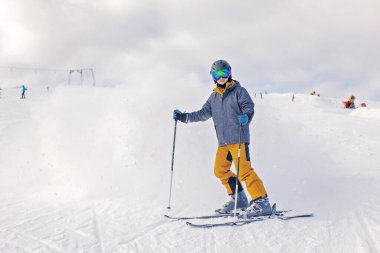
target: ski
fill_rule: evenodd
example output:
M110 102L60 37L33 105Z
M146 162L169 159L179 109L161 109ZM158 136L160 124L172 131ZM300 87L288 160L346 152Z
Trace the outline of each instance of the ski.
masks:
M196 216L188 216L178 217L166 215L163 216L169 219L176 220L183 220L200 219L206 219L221 218L225 218L232 217L235 215L232 213L225 213L227 214L220 213L216 213L216 214ZM283 216L286 213L292 211L290 210L286 210L276 211L275 207L275 203L271 209L275 211L275 215L279 216ZM238 212L237 215L240 215Z
M306 214L289 216L283 215L278 215L274 215L260 216L248 219L239 219L235 221L231 221L218 223L211 223L197 224L190 222L186 222L186 224L192 227L203 228L219 227L224 226L240 226L255 222L262 221L270 219L289 220L291 219L300 218L313 217L313 214Z
M216 223L211 223L197 224L190 222L186 222L187 225L194 227L203 228L207 228L225 226L240 226L248 224L253 222L262 221L269 219L289 220L291 219L300 218L313 217L313 214L309 214L293 215L291 216L285 215L286 211L277 211L276 209L276 205L275 203L272 207L272 214L268 215L258 216L247 219L241 218L236 219L238 220Z
M222 227L220 226L239 226L247 224L258 221L262 221L270 218L270 216L260 216L247 220L243 219L239 219L235 221L231 221L216 223L210 223L198 224L190 222L186 222L186 225L188 225L192 227L201 228Z

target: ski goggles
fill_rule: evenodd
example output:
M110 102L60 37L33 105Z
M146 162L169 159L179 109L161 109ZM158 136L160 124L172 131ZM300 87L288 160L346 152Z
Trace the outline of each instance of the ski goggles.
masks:
M211 71L211 74L214 80L219 80L221 78L228 78L231 74L231 69L227 69L228 68L219 70L213 71Z

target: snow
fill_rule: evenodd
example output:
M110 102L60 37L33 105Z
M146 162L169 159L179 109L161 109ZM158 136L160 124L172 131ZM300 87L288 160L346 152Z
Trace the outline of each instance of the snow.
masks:
M106 88L61 86L50 90L34 87L29 89L25 100L19 99L19 90L9 88L1 90L0 107L0 252L240 252L380 252L380 217L380 174L378 165L380 161L380 102L366 101L368 107L349 110L342 108L341 99L295 94L295 101L291 102L292 94L272 93L261 98L255 98L256 112L251 128L251 155L255 169L263 180L270 195L271 203L277 203L278 209L293 209L295 213L314 213L316 217L287 221L271 220L239 227L204 229L190 228L181 221L167 221L162 215L194 215L209 214L227 200L224 189L213 174L213 165L217 144L212 122L189 124L178 123L171 211L167 210L174 123L170 115L176 107L190 111L199 109L208 96L206 87L183 98L171 89L164 93L156 89L141 89L135 86Z
M366 118L375 118L380 119L380 109L369 108L363 107L365 108L359 108L351 113L352 116Z

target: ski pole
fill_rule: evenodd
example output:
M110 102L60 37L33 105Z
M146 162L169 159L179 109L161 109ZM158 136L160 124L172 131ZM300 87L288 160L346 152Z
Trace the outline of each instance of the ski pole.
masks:
M171 175L170 184L169 199L169 203L167 209L171 209L170 202L171 204L171 198L172 186L173 174L174 160L175 148L176 134L177 124L177 120L175 120L174 134L173 143L172 157L171 168Z
M237 211L237 207L238 189L239 171L240 164L241 150L241 142L242 128L242 124L240 124L239 135L238 153L238 157L237 166L236 170L237 170L236 182L235 193L234 217L235 219Z

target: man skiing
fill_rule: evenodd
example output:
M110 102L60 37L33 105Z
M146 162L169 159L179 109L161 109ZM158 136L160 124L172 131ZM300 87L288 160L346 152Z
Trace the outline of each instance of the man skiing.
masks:
M347 108L354 109L356 108L355 103L355 99L356 99L354 95L350 96L350 97L347 102Z
M350 109L356 109L355 103L355 99L356 99L354 95L353 95L347 100L349 101L342 101L344 105L345 108Z
M250 136L249 129L249 125L254 114L254 104L246 89L242 87L238 81L232 79L230 64L224 60L218 60L212 64L210 73L216 86L201 110L189 113L183 113L177 109L173 111L173 119L185 123L205 121L212 117L219 145L216 154L214 169L215 176L218 177L226 189L231 198L221 209L214 210L219 213L230 213L234 211L235 205L235 193L236 183L238 184L237 203L237 208L245 211L243 216L246 218L263 215L268 215L272 213L271 206L268 199L266 190L261 180L251 166L249 151ZM241 139L241 149L239 169L239 177L237 183L236 174L230 170L233 161L236 169L238 166L238 148ZM241 181L245 182L247 190L253 200L249 204L241 183Z
M23 83L22 88L22 90L21 99L25 99L25 93L27 89L25 85Z

